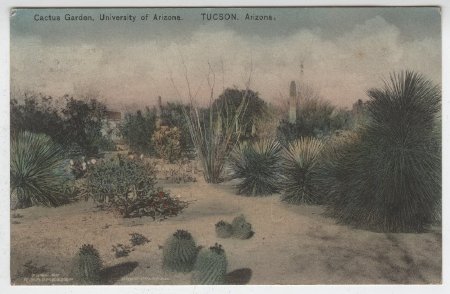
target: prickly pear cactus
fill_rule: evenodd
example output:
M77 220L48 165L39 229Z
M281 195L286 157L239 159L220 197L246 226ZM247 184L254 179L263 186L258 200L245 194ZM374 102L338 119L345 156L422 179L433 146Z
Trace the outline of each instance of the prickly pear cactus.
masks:
M252 227L250 223L247 222L243 214L233 219L232 224L233 236L234 238L243 239L248 239L253 236L254 232L252 231Z
M91 285L98 284L101 282L100 272L102 268L102 262L98 251L90 244L84 244L80 249L74 260L73 271L73 277L76 282L80 284L87 284Z
M168 238L163 248L163 268L166 270L180 272L190 272L194 265L197 256L198 250L196 246L195 242L190 233L184 230L177 230L173 235Z
M204 248L200 251L196 262L194 268L191 282L192 284L215 285L225 284L225 277L227 270L227 260L224 249L223 250L222 246L216 243L215 246L208 248Z
M216 222L215 229L216 233L219 238L228 238L232 236L233 232L232 225L222 220L217 223Z

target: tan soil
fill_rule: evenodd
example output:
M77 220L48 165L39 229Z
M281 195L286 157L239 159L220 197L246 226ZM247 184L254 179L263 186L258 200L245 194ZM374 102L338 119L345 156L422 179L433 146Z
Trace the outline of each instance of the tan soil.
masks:
M278 195L262 198L251 198L235 195L232 183L213 185L200 181L196 183L164 185L174 194L193 203L180 215L157 223L150 218L124 219L107 212L98 210L93 202L83 201L57 208L34 207L15 211L24 217L11 219L11 275L15 284L43 284L62 283L55 281L32 279L27 281L16 276L30 259L37 266L46 265L51 276L69 277L72 258L83 243L91 243L98 249L104 261L109 283L124 284L190 284L190 275L162 272L162 251L159 246L164 244L165 239L177 229L185 229L191 232L199 245L210 246L218 241L225 248L229 264L229 280L235 283L264 284L381 284L404 283L412 284L441 283L441 263L442 241L440 228L421 234L385 234L353 229L346 226L337 225L333 219L323 217L321 206L298 206L281 203ZM214 224L222 219L229 222L242 212L254 228L255 234L250 240L220 239L215 236ZM130 233L134 232L141 233L152 241L134 249L127 257L116 258L111 248L117 243L130 244Z

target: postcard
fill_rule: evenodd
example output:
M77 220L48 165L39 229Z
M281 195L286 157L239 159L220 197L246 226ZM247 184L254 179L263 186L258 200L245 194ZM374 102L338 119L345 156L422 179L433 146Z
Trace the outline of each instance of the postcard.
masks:
M11 285L292 285L357 284L442 284L442 249L441 20L440 7L304 7L206 7L74 8L60 7L12 8L10 12L10 276Z

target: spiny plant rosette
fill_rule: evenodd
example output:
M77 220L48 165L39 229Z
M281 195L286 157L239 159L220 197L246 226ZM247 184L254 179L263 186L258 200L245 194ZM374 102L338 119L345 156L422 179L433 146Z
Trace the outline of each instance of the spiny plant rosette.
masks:
M74 262L73 275L75 281L81 284L100 284L101 280L100 272L102 268L102 261L97 250L90 244L84 244L80 249L76 257Z
M252 228L251 224L247 222L243 214L234 218L231 225L232 226L233 236L234 238L243 239L248 239L252 237L254 233L252 230Z
M224 249L223 250L222 246L216 243L215 246L208 248L203 248L199 253L193 271L192 280L192 284L215 285L225 284L225 277L227 270L228 265L227 260Z
M264 140L251 144L244 143L235 148L231 154L230 161L234 179L240 179L241 181L237 186L238 194L243 194L249 196L255 196L270 195L279 191L279 185L281 170L281 146L276 140Z
M163 248L163 268L166 270L178 272L190 272L193 268L198 251L195 242L190 233L184 230L177 230L174 234L167 239Z
M63 204L66 200L63 194L64 186L69 178L66 175L58 171L63 163L64 157L64 151L59 145L53 142L51 138L43 134L36 134L25 131L13 135L11 140L10 175L11 186L10 188L12 208L25 208L33 205L56 206Z
M233 233L233 229L231 224L222 220L215 224L215 228L216 234L219 238L227 238L231 237Z
M340 155L326 165L324 175L328 177L324 183L329 189L328 194L327 212L340 222L377 231L392 232L421 232L432 222L436 206L441 196L441 160L440 137L436 136L436 117L440 110L441 93L439 87L434 85L417 73L407 71L391 75L390 81L386 81L383 89L374 89L367 91L370 98L368 105L369 120L366 127L361 131L360 138L341 148Z
M294 204L319 204L322 200L316 187L317 183L315 181L317 177L317 166L323 146L323 144L320 140L315 138L305 137L292 143L282 152L283 158L283 172L284 176L281 185L283 190L282 199L283 201Z

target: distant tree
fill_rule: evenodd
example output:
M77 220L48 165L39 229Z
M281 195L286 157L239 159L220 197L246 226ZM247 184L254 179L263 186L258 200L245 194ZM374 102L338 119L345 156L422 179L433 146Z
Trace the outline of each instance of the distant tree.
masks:
M106 117L106 105L96 99L80 100L68 96L64 96L65 106L57 107L53 98L49 96L37 95L24 95L23 103L19 103L17 99L13 98L10 102L11 132L12 135L21 131L28 131L34 133L39 133L48 135L55 142L63 146L66 151L70 152L75 146L82 153L86 155L92 155L98 153L99 147L108 139L103 136L101 132L103 121Z
M56 142L64 145L67 141L67 135L63 127L63 119L57 109L54 105L52 97L32 94L25 94L23 101L23 103L19 103L18 100L14 98L10 100L10 120L11 124L10 129L12 135L21 131L28 131L34 133L40 133L48 135Z
M235 88L228 88L213 102L212 107L214 111L218 109L230 112L231 116L235 113L237 109L241 104L245 96L247 106L243 115L246 125L242 127L244 132L245 133L241 134L241 139L249 139L252 135L252 127L258 120L262 118L267 111L267 106L266 102L259 97L259 93L251 90L242 90ZM217 114L215 116L217 119Z
M186 118L183 111L188 111L189 107L180 103L168 102L162 106L161 116L162 124L167 126L171 128L176 127L181 131L180 143L181 151L188 152L194 149L194 144L193 146L192 140L190 136L188 124Z
M144 113L139 110L135 113L127 113L122 124L120 128L121 133L123 137L126 141L131 149L137 152L148 154L154 154L155 150L151 140L152 136L156 129L156 109L151 109L147 107Z
M330 103L319 98L304 99L298 104L296 122L292 123L285 119L281 120L277 131L277 135L283 144L288 143L303 137L324 137L330 135L336 131L350 128L352 124L352 116L350 112L346 110L337 108Z
M70 141L76 143L83 150L85 154L90 155L97 154L99 151L99 144L103 137L101 130L102 130L103 120L106 119L107 106L96 99L90 99L86 101L82 100L78 100L71 97L66 96L67 101L65 107L62 111L64 118L64 126L67 132L66 134L69 138Z

